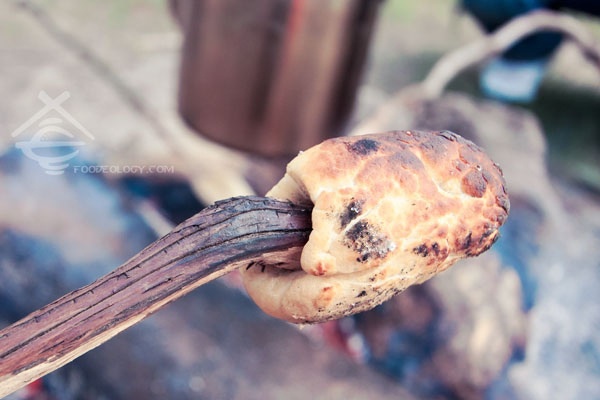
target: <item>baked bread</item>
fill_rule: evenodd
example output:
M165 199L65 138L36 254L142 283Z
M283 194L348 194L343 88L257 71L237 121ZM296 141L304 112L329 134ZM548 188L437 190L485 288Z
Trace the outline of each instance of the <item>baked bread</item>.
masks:
M298 261L283 265L253 266L242 271L244 284L251 298L268 314L295 323L314 323L338 318L373 308L411 285L421 283L465 257L478 255L489 248L498 237L498 229L508 216L509 202L501 169L475 144L451 132L395 131L388 133L330 139L300 154L288 164L286 175L266 196L313 206L312 217L313 229Z

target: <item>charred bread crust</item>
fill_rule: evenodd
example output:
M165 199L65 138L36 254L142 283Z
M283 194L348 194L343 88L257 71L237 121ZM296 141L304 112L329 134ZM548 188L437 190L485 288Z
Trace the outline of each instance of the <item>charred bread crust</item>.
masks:
M451 132L407 131L394 131L385 133L330 139L300 154L289 163L285 177L266 195L282 200L313 205L312 220L313 230L298 262L282 267L250 268L242 272L245 287L252 298L268 314L295 323L311 323L334 319L372 308L411 285L423 282L463 258L477 255L488 249L498 237L498 230L509 214L509 201L501 169L475 144Z

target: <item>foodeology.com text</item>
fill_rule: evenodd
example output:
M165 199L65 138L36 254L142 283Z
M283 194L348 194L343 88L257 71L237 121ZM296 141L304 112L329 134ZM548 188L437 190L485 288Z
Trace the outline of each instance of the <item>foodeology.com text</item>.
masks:
M72 167L73 173L78 174L170 174L175 173L175 167L171 165L74 165Z

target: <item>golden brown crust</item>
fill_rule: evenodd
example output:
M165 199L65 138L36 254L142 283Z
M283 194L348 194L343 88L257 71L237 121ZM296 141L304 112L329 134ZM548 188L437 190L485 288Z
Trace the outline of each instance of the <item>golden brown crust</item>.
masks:
M498 236L498 230L508 215L509 203L501 170L478 146L450 132L395 131L388 133L330 139L304 152L289 163L285 177L267 194L275 198L313 204L313 230L302 252L299 266L287 266L288 270L272 267L243 270L244 283L251 297L269 314L296 323L316 322L337 318L374 307L412 284L419 283L444 270L461 258L478 255L489 248Z

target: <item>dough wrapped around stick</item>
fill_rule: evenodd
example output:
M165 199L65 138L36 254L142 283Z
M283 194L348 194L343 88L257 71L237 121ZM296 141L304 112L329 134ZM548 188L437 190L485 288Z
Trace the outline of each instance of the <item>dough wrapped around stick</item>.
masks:
M480 254L489 248L499 236L498 230L508 216L509 202L501 170L477 145L451 132L407 131L393 131L388 133L330 139L300 154L288 164L286 175L266 196L313 206L312 217L313 230L298 260L286 264L254 266L242 269L244 284L250 296L267 314L295 323L314 323L338 318L373 308L412 285L421 283L451 266L459 259Z

